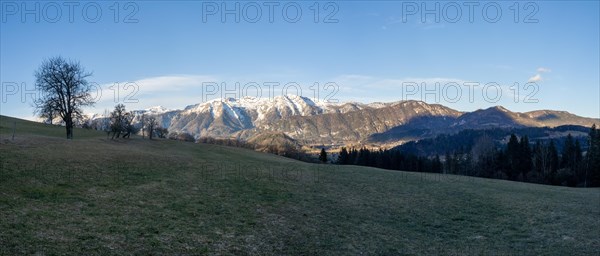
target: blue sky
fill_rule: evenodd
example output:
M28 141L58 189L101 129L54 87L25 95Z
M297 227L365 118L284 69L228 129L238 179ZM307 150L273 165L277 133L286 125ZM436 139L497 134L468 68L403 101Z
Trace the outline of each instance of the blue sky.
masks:
M34 87L33 74L43 59L57 55L78 60L95 75L89 79L101 88L102 93L96 106L85 111L99 113L123 100L129 109L141 109L159 105L171 108L179 108L202 102L206 83L225 83L230 90L239 81L241 89L250 83L261 85L262 97L270 95L264 83L275 82L280 84L272 94L279 95L286 84L297 83L303 96L315 97L313 83L319 83L319 100L359 101L366 102L420 99L430 103L440 103L460 110L467 111L499 105L521 112L539 109L565 110L579 115L598 118L600 114L600 16L600 7L598 1L566 2L520 2L518 8L511 2L482 2L473 7L472 23L469 17L469 7L461 3L439 2L439 8L422 17L422 8L435 9L436 2L362 2L318 2L319 15L315 15L315 2L276 2L271 23L269 19L269 6L261 2L135 2L128 6L122 2L86 2L74 6L33 2L2 2L0 65L2 87L1 114L31 119L33 115L30 95L21 95ZM236 22L234 14L227 14L223 23L222 7L233 9L239 3L240 22ZM115 83L120 85L120 98L114 99L115 89L108 88ZM236 95L258 96L257 92L250 90ZM335 83L338 87L334 94L333 87L324 88L326 83ZM422 96L422 82L431 93ZM302 13L293 23L298 5ZM258 8L262 15L253 23ZM503 13L496 17L496 7ZM514 83L519 83L517 96ZM285 5L288 16L283 15ZM526 87L528 81L536 83ZM482 15L487 5L487 15ZM332 92L334 97L324 97ZM221 97L217 94L208 97Z

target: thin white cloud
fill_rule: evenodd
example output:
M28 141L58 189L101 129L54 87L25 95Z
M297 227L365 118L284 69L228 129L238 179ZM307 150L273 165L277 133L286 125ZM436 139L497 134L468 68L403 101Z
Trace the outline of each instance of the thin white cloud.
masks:
M330 91L321 91L318 97L343 101L350 100L358 100L365 103L373 101L393 101L409 99L423 100L432 103L454 103L444 101L445 97L454 99L454 90L447 91L441 89L450 86L457 85L462 89L460 101L464 104L470 104L474 103L469 100L470 94L467 84L478 83L472 80L447 77L410 77L390 78L356 74L346 74L322 81L335 82L339 87L335 94L331 96ZM188 105L200 103L205 100L202 96L202 82L223 82L212 76L184 75L174 75L145 78L133 81L139 86L139 91L134 94L130 95L131 91L121 91L117 100L113 90L106 90L110 84L101 87L104 92L92 112L99 112L105 109L112 109L116 103L125 103L128 109L143 109L153 106L161 105L171 109L181 109ZM487 82L479 82L474 88L475 103L481 101L482 89ZM313 83L300 83L303 90L303 95L312 97L314 92L306 87ZM510 88L501 84L500 89L503 95L508 99L514 98L511 94ZM538 74L528 79L532 82L542 81L542 76ZM432 90L438 90L437 95L431 95ZM268 97L269 93L263 92L261 97ZM247 94L254 96L252 91ZM278 90L274 95L279 95ZM124 82L119 83L122 87Z
M537 74L533 76L528 79L528 82L539 82L543 80L544 80L541 74L543 73L547 73L551 72L551 69L543 67L540 67L536 69L537 73Z
M528 82L537 82L542 81L543 78L542 77L540 74L537 74L533 76L528 79Z
M89 111L94 112L102 111L105 109L112 109L117 103L124 103L128 109L144 109L153 106L161 105L170 108L182 108L188 105L197 103L201 101L201 91L203 82L218 82L217 78L213 76L201 75L168 75L145 78L131 81L123 81L105 84L99 86L99 90L91 95L97 99L96 105Z
M551 69L543 67L539 67L537 70L538 73L547 73L551 72Z

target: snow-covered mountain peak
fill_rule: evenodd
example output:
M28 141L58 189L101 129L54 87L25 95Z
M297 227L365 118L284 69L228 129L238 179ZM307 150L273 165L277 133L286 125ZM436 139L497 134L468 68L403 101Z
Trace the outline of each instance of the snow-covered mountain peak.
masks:
M155 107L151 107L144 110L147 112L149 112L155 114L159 114L171 111L171 110L166 108L162 106L153 106Z

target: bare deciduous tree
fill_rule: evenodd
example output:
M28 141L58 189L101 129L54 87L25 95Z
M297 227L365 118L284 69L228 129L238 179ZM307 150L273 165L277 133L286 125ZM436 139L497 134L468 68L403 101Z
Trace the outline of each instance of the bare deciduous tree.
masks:
M68 60L61 57L55 57L44 61L35 73L36 80L35 85L40 94L34 102L35 112L44 118L52 119L55 115L60 117L65 124L67 139L73 139L73 133L74 119L82 117L82 106L90 106L94 104L93 99L90 94L92 87L86 79L93 74L86 72L79 62Z
M541 170L543 177L549 176L550 172L550 163L551 153L549 147L545 146L540 146L539 151L536 155L533 156L539 161L534 161L539 164L539 169Z
M494 173L494 166L493 166L496 149L493 139L487 135L483 135L483 136L477 139L474 144L471 150L471 161L473 170L478 176L485 177L492 177Z
M144 120L145 122L144 127L145 127L148 133L148 136L150 140L152 140L155 133L155 131L158 127L158 123L155 116L149 116Z
M129 136L132 132L133 128L131 123L133 119L133 115L125 110L125 105L121 104L116 105L114 110L111 114L110 125L110 129L113 134L112 139L121 137L121 134L124 133L122 137L124 138Z
M157 137L162 138L166 138L168 135L168 129L166 128L160 127L160 126L156 128L155 132L157 136Z

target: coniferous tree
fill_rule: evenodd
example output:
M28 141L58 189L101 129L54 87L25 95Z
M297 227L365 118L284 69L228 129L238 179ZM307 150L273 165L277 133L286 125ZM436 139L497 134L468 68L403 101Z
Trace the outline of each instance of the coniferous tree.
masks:
M571 135L566 137L559 156L555 142L551 140L547 142L537 141L532 146L527 135L523 135L520 139L514 134L511 135L507 146L503 149L497 149L492 139L485 143L473 139L471 146L460 147L452 152L447 150L442 160L435 152L428 155L418 155L411 151L407 152L395 149L391 150L384 149L350 148L342 147L335 163L341 164L353 164L387 169L420 172L440 172L474 176L525 181L558 185L581 186L600 185L600 178L595 168L600 162L597 157L600 150L600 135L594 126L590 133L588 142L589 148L584 158L580 142Z
M575 145L573 139L570 132L564 142L563 148L561 154L560 168L571 168L573 165L575 161Z
M348 152L345 147L342 147L339 154L337 162L339 164L345 165L348 164L348 160L349 156Z
M356 149L354 148L352 148L351 153L349 155L349 159L348 163L350 164L357 165L358 163L358 153Z
M575 142L575 141L571 134L568 134L565 140L561 156L559 176L557 182L560 185L564 185L575 186L577 182L577 170L581 156L581 148L578 149L579 144Z
M324 148L322 148L320 153L319 156L319 161L323 162L321 163L326 163L327 161L327 154Z
M519 160L520 168L523 179L524 180L526 180L527 175L530 170L531 170L532 166L532 155L530 147L528 137L524 135L521 139L520 144L520 149L521 147Z
M508 162L509 167L507 175L510 180L515 180L520 172L521 162L521 157L520 155L522 150L519 142L515 134L511 134L509 141L507 145L506 154Z
M401 170L401 165L403 161L403 157L399 150L394 150L393 154L392 152L391 163L391 168L394 170Z
M540 141L537 141L534 145L533 149L532 150L532 171L538 176L542 176L547 165L547 158L543 148L545 146L540 143Z
M391 169L391 152L388 150L384 150L382 153L382 168L387 169Z
M589 147L586 156L586 170L584 184L586 186L600 186L600 131L598 131L595 124L591 128L588 138L588 143Z
M360 149L359 149L357 157L357 165L366 166L368 162L368 155L367 151L364 147Z

